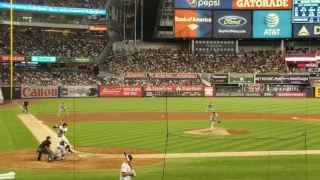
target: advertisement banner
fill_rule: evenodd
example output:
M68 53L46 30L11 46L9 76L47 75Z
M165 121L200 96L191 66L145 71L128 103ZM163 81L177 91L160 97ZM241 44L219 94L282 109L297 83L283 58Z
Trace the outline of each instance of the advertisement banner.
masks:
M177 79L196 79L197 77L197 73L150 73L151 77L157 79L158 77L158 79L162 78Z
M210 83L213 84L228 84L228 74L212 74L211 76Z
M86 57L81 58L77 57L71 57L70 60L71 63L94 63L95 61L95 59L91 57L86 58Z
M277 9L292 9L293 2L292 1L294 0L232 0L232 9L244 9L253 10L270 9L272 10Z
M61 86L60 89L60 97L98 97L98 86Z
M108 27L105 25L89 25L89 31L107 31Z
M311 83L309 81L309 75L302 75L299 74L295 75L283 75L283 84L307 84Z
M200 52L218 52L227 53L231 54L236 53L236 41L234 40L195 40L194 43L194 47L195 51Z
M276 95L276 97L307 97L307 96L306 92L277 92Z
M100 86L99 89L99 97L141 97L142 95L142 90L141 86Z
M204 96L207 97L213 97L214 93L214 87L204 87Z
M36 98L52 98L59 97L58 91L58 87L56 86L24 86L26 87L21 87L21 98L25 98L29 99Z
M147 78L147 73L124 73L124 78Z
M247 38L251 38L252 34L251 19L252 19L251 15L251 11L214 11L213 16L213 37L216 38L242 38L240 39Z
M144 92L144 96L150 97L152 96L167 97L165 96L172 97L188 97L192 96L203 97L204 95L204 87L200 86L146 86L144 87L143 88Z
M267 84L281 84L282 82L282 75L272 74L256 74L255 77L256 83Z
M176 38L211 38L212 36L212 11L206 10L183 10L179 9L178 11L176 8L175 12L174 27L174 34Z
M26 11L40 13L51 13L70 14L89 15L107 15L107 13L106 9L97 9L77 8L70 8L64 7L44 6L34 5L24 4L13 4L12 7L13 10L20 11ZM11 5L9 4L11 3L5 3L1 2L0 5L0 9L3 9L10 10Z
M320 87L315 87L315 97L318 97L319 99L320 95Z
M2 92L4 100L5 99L9 99L11 98L10 96L11 92L10 94L11 88L9 87L1 87ZM13 87L13 99L21 99L21 87Z
M175 8L177 9L181 8L179 9L232 9L232 0L175 0Z
M319 23L317 24L293 24L293 38L320 38L320 25Z
M285 10L279 11L276 10L272 11L253 11L253 38L291 38L292 36L292 31L291 14L291 10Z
M41 62L48 63L52 63L56 62L56 57L54 56L32 56L31 58L31 62Z
M251 83L255 83L255 79L254 74L230 74L230 84L242 84Z
M15 54L12 58L14 63L15 62L25 62L26 61L26 57L24 56L17 56ZM0 57L2 58L1 59L0 62L4 62L5 63L10 62L10 55L4 55Z

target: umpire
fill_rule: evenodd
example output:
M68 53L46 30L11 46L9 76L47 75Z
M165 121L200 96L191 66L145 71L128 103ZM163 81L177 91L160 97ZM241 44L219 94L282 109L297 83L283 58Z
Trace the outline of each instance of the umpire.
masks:
M28 107L29 103L27 99L25 102L24 100L23 107L23 113L27 113L28 115Z
M52 137L48 136L46 138L46 140L45 140L41 143L37 149L38 156L37 159L39 161L41 161L41 158L42 154L50 154L51 138ZM52 160L49 156L48 161L51 162L52 162Z

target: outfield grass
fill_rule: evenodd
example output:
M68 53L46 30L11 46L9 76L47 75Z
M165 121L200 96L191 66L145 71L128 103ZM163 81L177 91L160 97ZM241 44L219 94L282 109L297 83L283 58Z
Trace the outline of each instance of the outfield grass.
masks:
M45 99L39 100L39 104L30 106L30 111L35 114L57 113L59 104L63 101L67 104L69 111L89 113L98 112L155 112L159 111L184 112L203 112L207 103L212 100L217 112L258 112L281 113L319 114L318 108L320 104L319 99L263 98L158 98L152 100L148 98L122 98L76 99L70 98L68 99ZM304 150L304 137L291 140L253 140L258 137L270 137L287 138L299 136L307 130L307 149L320 149L318 141L320 124L311 122L283 121L247 119L249 120L232 120L224 121L217 126L221 127L248 130L251 134L245 135L214 137L209 137L205 139L193 139L169 136L168 153L232 151L280 150ZM274 180L306 180L306 156L271 156L269 157L233 157L178 159L170 159L166 162L165 171L165 180L193 180L197 179L206 180L263 180L267 179ZM167 126L165 121L145 121L125 122L93 122L69 123L68 139L77 146L116 147L143 149L164 152ZM31 133L15 115L22 113L19 108L0 110L0 153L16 150L27 149L34 149L38 145ZM49 179L118 179L120 170L92 171L39 171L11 169L0 169L0 174L12 171L17 172L16 179ZM191 137L200 137L195 135L185 135L183 131L193 129L208 128L209 120L194 121L168 121L168 127L169 133ZM135 169L138 175L135 179L148 180L160 180L162 176L162 164ZM320 176L319 169L320 155L308 155L308 168L309 180L318 180ZM247 140L229 140L233 138L239 138Z
M171 112L203 112L210 100L214 105L214 107L217 112L253 112L276 113L288 113L311 114L318 114L320 113L319 109L320 103L319 99L313 98L189 98L158 98L154 99L146 98L82 98L49 99L39 100L40 104L38 105L31 105L30 108L34 113L38 114L57 113L59 104L63 101L68 107L69 111L80 112L157 112L161 111L162 112L167 110Z

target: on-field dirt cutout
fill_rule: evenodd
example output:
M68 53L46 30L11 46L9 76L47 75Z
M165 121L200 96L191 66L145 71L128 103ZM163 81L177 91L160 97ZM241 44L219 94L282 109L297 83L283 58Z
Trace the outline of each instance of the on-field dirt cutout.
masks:
M240 135L249 134L249 131L241 130L232 129L224 128L215 127L213 132L210 131L209 128L204 129L192 130L185 131L183 132L189 134L202 135L206 135L217 136L215 135L221 136L236 135Z

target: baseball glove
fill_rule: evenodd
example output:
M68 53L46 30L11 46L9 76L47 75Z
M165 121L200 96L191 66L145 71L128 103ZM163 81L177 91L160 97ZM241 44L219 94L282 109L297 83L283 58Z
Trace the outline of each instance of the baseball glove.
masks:
M220 120L217 122L220 123Z

